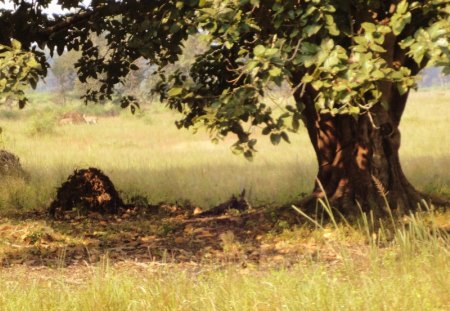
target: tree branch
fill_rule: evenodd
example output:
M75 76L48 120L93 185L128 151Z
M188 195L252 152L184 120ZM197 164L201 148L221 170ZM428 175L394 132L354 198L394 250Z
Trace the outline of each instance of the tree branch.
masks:
M93 15L107 11L108 7L107 5L101 5L90 10L82 11L69 15L63 17L59 20L55 21L52 25L39 31L40 34L47 36L54 34L71 27L79 23L89 20ZM116 13L111 11L110 15L114 15Z

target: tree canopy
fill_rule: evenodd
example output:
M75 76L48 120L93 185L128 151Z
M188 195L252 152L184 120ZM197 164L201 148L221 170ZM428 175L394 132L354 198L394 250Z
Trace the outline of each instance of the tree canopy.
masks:
M131 71L139 70L135 60L143 58L158 68L156 73L160 80L155 89L169 106L182 112L184 116L177 126L188 127L198 124L205 125L218 139L232 132L238 135L239 141L234 148L250 157L256 142L250 135L253 127L262 127L263 134L270 134L272 142L276 144L283 139L288 140L287 130L296 131L303 116L304 104L299 100L295 106L286 106L283 114L273 114L272 108L264 103L262 99L267 90L286 81L292 86L293 93L309 93L313 96L316 110L334 115L347 114L357 116L368 111L379 102L389 109L391 88L386 86L393 84L402 95L415 85L417 75L422 68L433 65L444 67L444 72L450 73L450 0L407 1L357 0L192 0L182 1L94 0L85 8L79 0L59 0L59 4L70 13L49 15L43 12L51 0L13 0L15 9L0 9L0 93L19 96L21 106L25 104L24 87L28 85L35 86L38 80L46 75L48 64L42 52L46 47L53 54L72 50L83 51L76 65L80 81L97 78L103 85L98 89L88 91L84 99L95 101L111 97L117 84L121 83ZM189 36L197 36L206 42L207 49L197 56L188 70L166 71L167 66L178 61L183 50L183 44ZM94 44L92 34L103 37L108 48L105 53ZM123 106L135 105L131 95L122 98Z

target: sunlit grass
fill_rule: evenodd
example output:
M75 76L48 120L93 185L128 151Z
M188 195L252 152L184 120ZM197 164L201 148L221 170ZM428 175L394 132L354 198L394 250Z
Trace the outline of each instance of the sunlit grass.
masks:
M22 280L4 282L1 278L0 309L5 310L241 310L439 310L446 310L450 307L446 293L450 285L449 279L441 275L450 273L450 269L439 257L430 262L422 263L419 270L416 263L404 261L390 264L374 264L365 273L351 274L346 270L320 266L304 268L299 267L288 270L244 274L240 271L231 270L193 275L185 271L174 271L164 274L147 272L139 277L115 271L109 271L103 274L95 275L87 283L80 286L71 284L57 277L46 282L34 280L26 285ZM424 268L431 273L423 273ZM437 272L436 265L442 269Z
M2 119L1 123L5 133L5 147L19 156L25 168L32 175L32 186L40 188L39 192L47 197L47 202L53 196L55 189L75 168L95 166L105 171L125 196L135 194L146 195L152 202L189 200L198 205L208 207L227 199L231 195L245 188L253 203L266 204L286 202L303 192L307 192L311 188L315 169L313 152L304 133L292 137L293 143L279 148L270 145L267 139L260 139L259 152L252 163L242 157L233 155L230 149L233 139L214 145L205 133L201 132L196 135L186 130L177 130L174 124L177 114L165 110L153 112L152 107L145 117L139 118L123 113L117 118L101 118L97 126L81 125L58 127L52 135L30 136L26 129L31 121L27 118L16 120ZM45 204L45 200L36 199L36 205Z
M262 237L261 243L272 244L279 252L294 247L302 256L293 266L276 262L268 266L260 266L252 262L227 265L212 264L157 262L144 264L139 262L110 263L106 257L100 264L56 269L21 266L0 269L0 310L275 310L450 310L449 214L418 214L407 217L394 225L387 220L381 225L369 215L360 215L359 221L349 227L345 222L319 227L302 226L279 233L279 229ZM56 127L54 132L30 135L34 111L57 109L56 113L72 109L37 103L21 112L0 107L0 125L3 129L0 146L18 154L31 180L4 178L0 180L0 215L7 210L25 211L46 208L53 197L57 186L76 168L97 166L108 174L126 199L138 194L146 196L152 202L189 200L203 207L212 206L245 188L254 204L282 204L311 189L316 169L314 154L304 130L291 137L292 144L274 147L262 136L258 144L259 152L252 163L230 152L231 139L216 145L210 143L207 135L177 130L173 124L178 115L158 107L150 107L148 113L136 117L123 112L117 118L101 118L98 125L81 125ZM402 163L408 177L421 190L450 195L449 112L450 93L427 93L413 93L402 123ZM3 218L1 250L23 246L25 237L48 233L53 237L61 234L57 243L71 243L77 238L58 233L44 220L30 220L25 222ZM87 113L101 113L100 107L83 107ZM34 100L46 101L51 99L38 95ZM226 241L218 241L226 249Z
M281 266L269 269L251 265L244 267L237 265L221 266L217 265L173 264L168 262L144 264L130 262L117 266L111 266L107 258L96 266L71 268L59 270L19 268L0 270L0 310L448 310L450 306L450 259L448 244L448 234L430 227L431 218L418 214L396 228L390 228L392 237L388 239L375 237L379 242L358 244L348 243L359 237L350 232L357 229L340 224L333 228L316 229L308 234L315 236L316 243L329 244L339 255L333 260L326 260L326 254L317 253L314 257L304 259L293 266ZM304 235L306 230L300 228L282 235L286 243L295 236ZM369 234L368 239L375 238Z
M305 130L291 136L292 143L273 147L266 137L259 137L258 152L253 162L249 162L242 157L233 155L230 149L233 137L216 145L211 143L208 136L202 131L195 135L187 130L177 130L174 123L178 115L159 106L152 106L143 114L134 117L126 110L117 118L101 118L98 125L79 125L59 127L47 135L30 135L29 127L33 120L33 114L26 109L49 111L54 105L44 105L37 99L23 111L9 111L3 107L0 122L3 132L3 147L17 154L31 177L30 184L15 183L0 191L0 209L8 207L43 208L52 198L58 185L76 168L97 166L106 172L126 198L137 194L147 196L151 202L188 200L203 207L213 206L245 188L252 202L257 205L286 203L311 190L316 170L315 156ZM450 194L449 152L450 138L447 134L450 106L445 103L450 97L448 93L423 93L412 94L401 128L403 138L401 151L402 163L409 178L420 188L427 191ZM14 198L14 191L21 191L26 197L26 201L19 204L7 197L9 192ZM92 106L84 110L100 113L102 107ZM55 111L66 111L74 108L66 106ZM8 114L14 114L15 118L7 118Z

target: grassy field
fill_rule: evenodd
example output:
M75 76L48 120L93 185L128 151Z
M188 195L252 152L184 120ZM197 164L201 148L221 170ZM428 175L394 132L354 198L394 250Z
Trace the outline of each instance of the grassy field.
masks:
M449 212L412 215L395 224L388 222L382 223L363 214L351 225L313 223L304 219L292 228L284 219L256 218L244 222L236 215L195 224L178 214L142 219L79 219L69 223L47 219L44 212L55 195L56 189L74 169L92 166L101 168L112 180L126 201L135 196L145 196L150 203L191 201L193 205L209 208L246 189L250 202L256 206L276 206L290 201L311 190L317 167L305 130L291 136L292 143L274 147L262 136L257 144L259 152L252 163L231 153L232 137L214 146L203 131L196 134L185 130L177 130L173 123L177 115L157 105L145 106L145 112L133 116L110 105L84 107L75 103L62 107L53 105L49 94L32 94L32 103L23 111L0 106L0 146L18 155L30 179L0 178L0 310L450 310L450 247L449 243L450 217ZM450 138L448 134L450 117L450 92L437 91L413 93L403 119L401 158L406 174L419 189L450 197ZM99 124L56 126L59 115L75 109L99 116ZM107 117L105 111L117 111L119 116Z
M145 113L134 116L123 110L117 118L100 118L98 125L53 126L56 116L75 107L54 107L44 96L34 96L33 103L23 111L0 109L0 125L3 129L1 146L18 155L24 167L31 174L31 182L25 185L18 181L15 187L0 190L0 209L13 208L44 208L54 196L56 187L75 169L91 166L99 167L107 173L125 197L140 195L147 197L151 202L188 200L203 207L210 207L245 189L251 201L256 205L279 204L291 201L301 193L307 193L311 190L317 167L312 148L304 130L291 135L292 143L273 147L266 137L260 137L258 145L259 152L252 164L242 157L233 155L230 149L233 138L215 145L211 143L208 136L202 131L195 135L187 130L177 130L173 123L177 115L158 106L147 107ZM432 192L450 194L449 145L448 124L450 113L450 93L431 93L421 92L413 95L407 109L402 126L402 138L401 158L407 175L420 189ZM99 114L114 107L91 106L80 108L88 112ZM15 189L21 193L21 199L16 196Z
M438 228L448 227L450 218L446 215L411 217L408 222L392 231L386 229L379 231L379 236L372 234L364 235L364 225L359 229L340 225L335 227L315 228L304 226L279 233L267 233L261 240L260 248L273 247L282 255L275 256L268 254L269 262L265 264L258 264L248 261L245 254L249 246L224 238L215 241L228 258L220 262L178 261L169 257L163 260L143 261L133 260L132 256L115 262L105 255L99 262L65 266L63 257L59 268L24 263L0 269L0 310L220 310L439 310L449 310L450 266L449 235ZM23 234L25 226L19 227L11 219L7 225L0 225L0 233L4 234L6 226ZM239 255L238 260L232 260L231 254ZM383 236L390 231L391 237ZM292 257L295 248L297 256ZM41 239L41 247L46 245Z
M69 271L55 273L22 271L6 272L0 278L0 309L5 310L237 310L406 310L448 310L450 306L448 287L450 289L448 256L440 252L433 254L426 252L418 254L420 259L404 258L388 258L368 261L362 267L346 266L326 266L314 263L289 269L262 271L245 269L209 267L200 271L191 271L168 265L160 265L156 267L132 268L128 266L114 269L103 267L83 270L83 279L78 279ZM28 282L23 282L27 273Z

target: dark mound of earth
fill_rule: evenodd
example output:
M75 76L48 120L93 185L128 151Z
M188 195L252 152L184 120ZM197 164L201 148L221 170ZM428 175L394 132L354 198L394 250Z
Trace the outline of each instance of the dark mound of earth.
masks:
M12 175L23 176L25 173L20 163L20 159L18 157L11 153L5 150L0 150L0 175Z
M81 215L93 212L104 214L116 214L124 204L110 179L100 170L96 168L90 168L86 169L75 170L61 186L57 191L56 199L50 205L49 211L52 216L58 218L62 216L65 212L74 211Z

